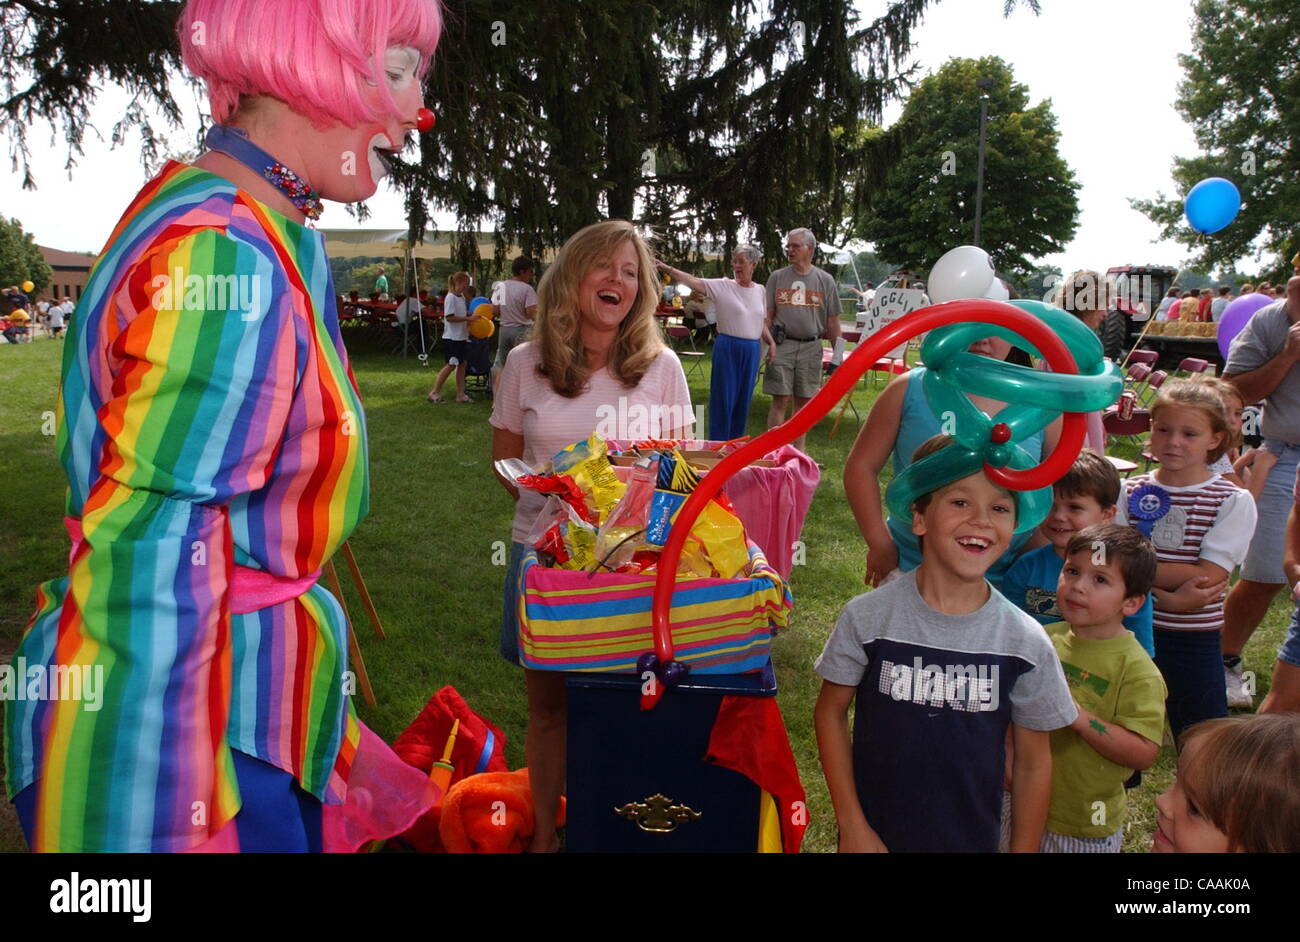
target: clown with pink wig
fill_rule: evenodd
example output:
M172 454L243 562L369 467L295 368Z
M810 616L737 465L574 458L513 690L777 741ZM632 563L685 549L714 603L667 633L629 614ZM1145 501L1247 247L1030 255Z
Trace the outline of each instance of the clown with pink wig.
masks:
M420 91L442 28L437 0L189 0L178 26L184 62L208 86L213 122L205 153L191 166L170 161L132 200L96 263L68 334L63 365L57 450L68 479L65 523L71 543L68 575L44 583L14 661L59 686L6 705L6 785L34 851L351 850L406 829L436 798L423 774L405 765L357 719L351 704L345 620L337 600L317 583L322 567L368 511L366 422L340 332L324 236L308 226L327 200L350 203L370 197L411 134L433 127Z

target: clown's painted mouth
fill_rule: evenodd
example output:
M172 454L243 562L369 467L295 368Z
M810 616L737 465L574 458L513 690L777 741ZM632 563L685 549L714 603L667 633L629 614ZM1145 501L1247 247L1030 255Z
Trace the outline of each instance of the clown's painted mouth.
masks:
M373 178L377 182L397 169L405 166L400 156L406 140L401 141L395 146L386 135L379 134L371 139L369 153L369 161Z

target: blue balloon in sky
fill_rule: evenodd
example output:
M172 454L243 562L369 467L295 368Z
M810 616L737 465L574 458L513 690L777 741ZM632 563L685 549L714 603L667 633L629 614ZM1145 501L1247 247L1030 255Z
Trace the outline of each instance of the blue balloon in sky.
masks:
M1185 214L1192 228L1203 234L1211 234L1224 228L1233 221L1241 208L1241 196L1236 186L1229 180L1219 177L1211 177L1198 182L1189 192L1185 201Z

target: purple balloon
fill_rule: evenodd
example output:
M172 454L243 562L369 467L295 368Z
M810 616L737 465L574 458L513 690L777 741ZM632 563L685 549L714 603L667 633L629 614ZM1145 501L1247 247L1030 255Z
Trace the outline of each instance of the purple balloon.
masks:
M1264 306L1273 303L1275 299L1259 293L1253 293L1236 298L1225 308L1217 329L1217 340L1222 356L1227 360L1231 343L1255 313Z

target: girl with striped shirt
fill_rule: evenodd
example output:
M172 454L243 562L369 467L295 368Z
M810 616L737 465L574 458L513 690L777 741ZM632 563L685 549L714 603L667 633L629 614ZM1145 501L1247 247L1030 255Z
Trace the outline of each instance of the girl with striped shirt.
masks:
M1126 480L1116 522L1132 524L1153 540L1159 566L1153 590L1155 659L1168 687L1167 714L1176 740L1185 728L1203 720L1228 714L1222 669L1223 590L1229 575L1244 559L1258 516L1250 494L1209 469L1229 445L1229 426L1221 397L1202 383L1174 382L1163 387L1152 408L1151 454L1161 463L1157 470ZM1176 591L1190 584L1198 591Z

